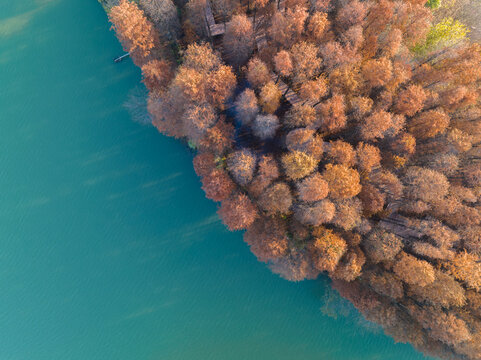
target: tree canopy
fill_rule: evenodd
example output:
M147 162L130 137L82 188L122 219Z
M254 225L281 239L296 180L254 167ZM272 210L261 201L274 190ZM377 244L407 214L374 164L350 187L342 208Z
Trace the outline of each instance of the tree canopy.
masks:
M148 103L154 125L163 133L186 141L198 151L193 163L207 197L219 203L219 216L230 230L246 230L244 238L257 258L281 276L296 281L315 278L322 271L333 279L333 286L370 320L378 323L398 341L409 342L426 353L437 357L472 360L481 358L481 102L481 46L466 39L467 28L451 17L433 25L431 9L436 3L414 0L328 1L224 1L190 0L185 4L176 1L183 18L177 29L170 1L121 1L111 9L109 17L125 49L134 54L134 61L142 68L143 80L150 92ZM171 21L167 31L156 19Z

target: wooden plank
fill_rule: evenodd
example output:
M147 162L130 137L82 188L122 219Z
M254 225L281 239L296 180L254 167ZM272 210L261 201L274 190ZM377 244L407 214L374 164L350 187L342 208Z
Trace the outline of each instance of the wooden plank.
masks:
M216 36L221 35L225 33L225 28L224 24L220 23L219 24L215 24L211 26L210 27L211 36Z
M209 27L213 27L211 26L215 25L215 21L212 10L211 5L209 0L206 1L205 14L207 23Z
M114 59L114 63L118 63L123 61L123 60L129 56L130 56L130 52L129 52L125 53L125 54Z

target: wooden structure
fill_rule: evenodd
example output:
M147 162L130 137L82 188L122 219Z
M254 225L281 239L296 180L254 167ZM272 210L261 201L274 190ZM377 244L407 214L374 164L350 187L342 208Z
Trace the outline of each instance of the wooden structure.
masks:
M114 59L114 63L119 63L121 62L126 58L130 56L130 55L129 51L128 53L125 53L125 54Z

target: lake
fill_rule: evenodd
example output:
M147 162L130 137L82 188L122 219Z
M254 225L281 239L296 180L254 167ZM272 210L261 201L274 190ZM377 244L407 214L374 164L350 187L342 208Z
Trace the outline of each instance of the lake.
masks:
M0 360L154 360L195 360L380 359L411 360L426 359L409 345L396 344L376 327L362 320L357 313L330 290L327 279L294 283L280 279L255 259L243 242L241 233L229 233L216 217L216 205L205 198L191 164L193 154L181 143L160 135L154 128L134 121L123 105L133 93L141 92L139 71L129 60L114 65L112 59L123 52L96 0L2 0L0 6L0 205Z

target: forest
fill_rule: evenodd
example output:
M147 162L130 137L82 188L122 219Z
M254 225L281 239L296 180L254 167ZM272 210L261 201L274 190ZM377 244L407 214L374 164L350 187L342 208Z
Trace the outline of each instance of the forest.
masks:
M429 355L447 359L481 359L481 45L468 39L469 28L454 17L436 18L435 9L440 6L440 1L410 0L153 0L102 0L115 32L136 65L141 68L144 82L149 91L148 109L159 132L186 142L196 153L193 164L207 198L219 203L218 214L229 230L244 230L244 240L259 261L267 263L272 271L289 280L313 279L324 273L332 279L332 286L369 320L378 324L398 342L406 342Z

